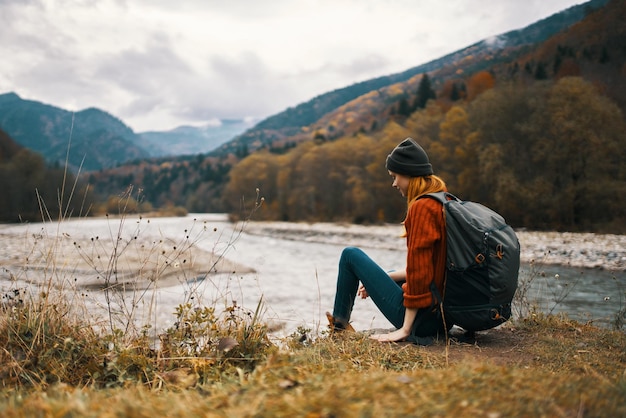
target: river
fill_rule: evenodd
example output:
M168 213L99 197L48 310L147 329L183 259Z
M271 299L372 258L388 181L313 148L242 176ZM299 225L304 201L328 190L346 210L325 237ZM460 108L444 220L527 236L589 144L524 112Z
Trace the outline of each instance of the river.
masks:
M404 240L398 236L399 228L393 225L369 226L326 224L295 224L256 222L232 224L222 215L191 214L186 217L140 218L135 215L121 219L105 218L69 220L42 224L0 225L0 235L5 242L5 252L2 259L3 272L0 276L0 283L5 292L17 286L37 286L31 273L22 271L17 264L32 252L30 240L43 236L61 236L74 243L66 258L79 257L71 252L77 251L76 240L131 240L139 235L156 246L166 238L175 243L188 242L208 252L218 253L236 264L232 271L200 277L196 280L184 279L125 299L126 303L130 300L157 330L174 323L173 311L182 302L191 302L220 307L236 303L237 307L254 312L262 298L263 318L283 334L288 334L300 326L318 331L326 327L325 311L332 310L338 261L343 247L353 244L362 248L385 269L401 268L405 262ZM524 263L520 271L520 283L531 283L526 292L528 301L544 312L565 312L573 319L609 325L625 304L626 276L624 269L605 270L596 268L570 267L535 261L531 264ZM389 324L369 299L355 302L352 321L355 329L390 328ZM83 278L71 276L91 313L104 315L108 310L117 310L104 298L102 290L80 285ZM54 275L62 275L57 268Z

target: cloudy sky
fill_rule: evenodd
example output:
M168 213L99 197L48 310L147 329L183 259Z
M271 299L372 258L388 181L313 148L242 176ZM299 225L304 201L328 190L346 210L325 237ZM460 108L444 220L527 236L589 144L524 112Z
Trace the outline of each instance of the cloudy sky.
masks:
M427 62L486 38L526 26L583 1L579 0L0 0L0 93L15 92L23 98L42 102L70 110L98 107L120 118L137 132L170 129L183 124L201 125L217 118L266 117L334 89L379 76L395 73Z

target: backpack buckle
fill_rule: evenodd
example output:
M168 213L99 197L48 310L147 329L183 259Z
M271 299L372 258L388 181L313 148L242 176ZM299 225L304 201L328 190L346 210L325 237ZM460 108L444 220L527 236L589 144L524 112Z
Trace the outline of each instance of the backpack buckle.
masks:
M503 258L503 246L502 244L498 244L496 247L496 255L501 261Z
M499 310L495 308L492 308L490 311L490 319L495 321L501 319L501 316Z
M485 256L481 253L480 253L475 256L475 260L477 264L482 264L485 260Z

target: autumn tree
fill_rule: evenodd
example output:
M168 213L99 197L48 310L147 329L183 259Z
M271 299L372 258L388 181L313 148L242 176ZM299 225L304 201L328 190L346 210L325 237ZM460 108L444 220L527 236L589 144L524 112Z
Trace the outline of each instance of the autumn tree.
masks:
M230 172L230 179L223 192L223 199L226 206L226 210L241 216L246 216L254 208L256 201L256 190L258 189L268 204L269 205L273 200L277 194L276 181L277 171L277 156L266 151L251 154L232 168ZM264 215L262 210L256 217L271 216L270 214Z
M371 215L375 221L383 221L397 223L401 222L406 214L406 200L400 196L398 192L391 187L392 181L385 166L386 159L395 146L407 137L412 135L416 140L419 136L418 130L413 130L395 122L391 122L383 126L385 127L369 140L371 144L369 164L365 167L368 173L371 183L367 187L372 197L375 207ZM414 112L407 121L407 123L417 117L421 112Z
M496 207L512 224L535 228L577 230L597 228L601 225L615 224L624 214L624 209L610 197L615 192L624 192L626 178L621 162L626 156L620 144L620 138L625 128L623 117L615 104L595 91L592 85L579 78L568 77L556 83L538 83L524 90L511 85L496 89L482 96L471 105L470 120L479 133L483 148L479 159L480 171L479 182L484 189L490 191L484 202Z
M552 207L552 216L557 225L566 228L579 228L586 229L595 224L610 222L614 216L626 213L621 204L616 203L613 197L626 191L626 173L622 166L626 153L623 142L623 134L626 127L623 116L617 106L605 97L599 94L591 84L578 77L567 77L558 81L551 89L544 103L546 107L541 113L537 113L539 132L539 138L536 142L534 152L536 166L545 168L546 179L552 193L559 201L558 207Z
M470 77L466 84L467 96L468 100L473 100L481 94L486 91L494 87L495 83L494 76L490 72L486 71L480 71Z
M471 131L467 114L463 107L457 106L453 106L446 114L440 125L439 134L439 139L433 142L430 149L434 159L433 161L436 165L437 172L447 181L449 188L453 190L458 189L459 184L458 177L462 170L469 170L471 167L464 167L464 163L466 159L465 143Z
M477 184L472 195L473 199L492 207L505 216L506 220L516 225L529 225L533 212L529 207L534 201L534 189L530 185L536 173L536 167L533 166L530 145L533 133L529 131L532 127L531 120L534 111L533 96L542 94L545 86L536 86L531 89L521 88L512 84L505 84L486 92L470 104L468 111L470 123L477 134L481 147L479 155L475 163L479 167L478 174L474 180Z

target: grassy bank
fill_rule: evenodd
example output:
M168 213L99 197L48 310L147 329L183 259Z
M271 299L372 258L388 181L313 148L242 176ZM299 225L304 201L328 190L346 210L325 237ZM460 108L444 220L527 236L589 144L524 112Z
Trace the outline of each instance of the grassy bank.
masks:
M16 312L2 312L2 395L0 401L0 415L4 417L71 416L101 417L268 416L348 417L359 416L478 416L499 417L522 416L626 416L626 335L622 332L602 329L553 316L531 315L527 319L479 334L473 344L439 342L427 347L404 344L379 344L358 333L335 336L319 335L312 339L305 329L278 343L269 341L266 328L252 315L245 314L237 319L232 309L219 316L207 311L195 318L187 318L188 329L172 328L164 335L160 349L151 348L147 340L139 339L122 344L113 336L101 337L77 323L32 317L10 318Z

